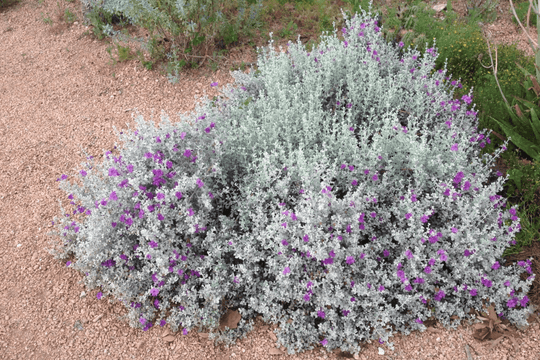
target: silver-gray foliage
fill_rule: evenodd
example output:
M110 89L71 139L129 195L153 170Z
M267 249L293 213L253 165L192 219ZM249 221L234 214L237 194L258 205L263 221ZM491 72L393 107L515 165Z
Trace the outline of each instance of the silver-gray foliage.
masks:
M147 329L152 323L169 323L173 331L184 328L184 333L196 326L216 327L225 310L220 306L225 298L243 316L237 327L210 337L230 344L250 331L255 317L262 314L263 321L280 324L277 341L292 353L312 348L317 343L355 353L360 352L359 341L374 339L389 341L391 323L402 333L426 329L421 320L434 316L447 327L455 328L461 319L474 320L467 309L482 309L482 299L487 299L514 324L525 325L530 308L518 291L527 292L533 280L521 281L519 277L527 263L502 268L498 261L521 227L514 208L508 210L498 194L506 178L489 183L490 167L503 149L479 159L480 148L485 145L486 131L476 132L476 113L452 98L453 88L443 84L444 71L431 74L436 58L435 50L420 58L417 49L409 50L401 60L383 40L370 17L356 15L343 30L345 42L329 36L309 55L301 44L289 44L289 53L276 56L272 47L259 58L257 73L235 74L237 86L226 86L228 100L204 101L188 119L181 113L182 122L173 124L164 116L159 130L138 116L135 136L125 135L121 159L105 160L101 172L93 165L83 180L85 191L71 185L68 190L83 202L78 212L91 211L84 225L63 219L64 253L54 253L59 259L75 253L73 268L86 274L85 284L121 299L126 305L131 326ZM425 304L430 299L434 314ZM451 324L450 316L460 317Z

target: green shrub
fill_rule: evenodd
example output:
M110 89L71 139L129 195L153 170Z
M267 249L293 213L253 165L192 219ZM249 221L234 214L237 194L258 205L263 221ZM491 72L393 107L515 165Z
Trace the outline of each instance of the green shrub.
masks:
M415 29L416 33L424 33L428 39L429 47L433 46L433 39L436 38L436 46L440 55L437 59L436 64L436 69L442 69L444 62L448 57L448 64L449 74L452 74L452 78L457 80L460 76L463 81L469 83L474 82L474 79L482 76L486 71L477 60L478 54L487 52L487 45L480 31L476 25L470 25L458 24L455 20L452 24L442 23L434 23L434 19L421 19L427 15L420 13L418 23ZM468 89L462 89L466 94L470 88ZM421 48L422 53L425 52L425 48Z

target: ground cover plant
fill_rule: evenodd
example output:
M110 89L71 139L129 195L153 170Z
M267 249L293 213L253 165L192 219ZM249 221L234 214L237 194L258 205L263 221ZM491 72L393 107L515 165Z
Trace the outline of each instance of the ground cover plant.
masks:
M482 311L482 300L487 296L499 316L522 325L529 309L528 291L534 280L530 259L511 265L501 263L503 252L515 243L522 229L517 206L510 206L502 195L504 178L489 172L488 165L506 149L508 141L495 150L495 157L478 154L490 141L487 130L478 128L471 91L457 100L452 96L458 81L449 74L446 61L440 70L432 72L438 58L437 47L428 48L423 55L416 48L400 53L385 41L374 18L363 11L350 20L344 12L343 41L330 36L308 51L300 42L291 45L287 55L262 50L255 73L234 75L239 87L225 89L229 99L206 100L189 119L173 126L167 120L158 130L138 117L138 129L123 136L122 156L80 171L85 189L66 185L67 175L63 175L61 185L83 202L77 210L89 216L83 224L63 219L58 235L64 238L62 259L75 254L77 261L68 265L84 273L86 285L122 299L128 308L130 325L145 329L155 324L186 332L199 325L215 328L221 315L220 300L227 299L243 314L238 329L221 332L216 340L231 342L250 331L255 315L262 314L264 321L282 324L277 340L291 353L311 348L316 343L357 354L361 340L374 339L387 342L392 331L424 330L423 321L433 316L452 328L461 319L470 319L467 309Z

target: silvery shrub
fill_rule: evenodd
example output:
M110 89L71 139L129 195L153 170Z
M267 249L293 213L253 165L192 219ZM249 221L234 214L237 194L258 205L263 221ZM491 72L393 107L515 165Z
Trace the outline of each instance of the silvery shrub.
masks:
M275 54L272 45L259 56L257 72L233 73L237 86L227 85L229 99L205 100L191 116L174 125L163 115L159 129L137 117L138 130L121 136L126 144L119 158L107 159L99 167L87 165L88 171L80 171L83 188L60 183L82 201L77 211L87 216L84 223L62 219L58 235L64 237L62 252L54 253L58 259L73 254L78 260L70 266L84 274L87 288L101 287L98 296L113 295L125 304L131 326L147 330L153 323L186 333L196 326L215 329L225 311L221 305L224 299L242 315L237 328L212 333L209 338L232 344L252 329L253 319L260 314L266 323L279 324L277 346L286 346L289 354L310 349L319 342L330 351L336 348L358 354L361 340L387 342L392 333L391 325L406 335L415 330L426 331L422 321L434 316L446 327L455 329L461 319L475 320L469 309L482 310L483 298L494 304L497 313L516 325L527 325L527 293L535 275L522 282L519 276L524 270L531 274L530 260L502 268L501 257L520 229L516 208L506 209L505 199L497 195L506 179L492 174L489 167L506 147L479 157L480 149L490 142L485 130L477 132L475 111L467 109L472 96L453 101L453 81L445 86L444 70L432 72L437 54L433 47L421 59L415 47L399 58L396 49L384 42L374 20L362 10L363 16L355 15L342 30L345 41L325 35L320 45L309 54L299 42L289 44L288 53Z

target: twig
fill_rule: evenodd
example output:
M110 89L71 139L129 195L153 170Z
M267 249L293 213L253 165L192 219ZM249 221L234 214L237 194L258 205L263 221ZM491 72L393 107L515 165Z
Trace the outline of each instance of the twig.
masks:
M493 60L491 51L490 46L490 42L487 36L486 37L486 32L483 28L483 33L487 43L491 62L491 66L484 66L481 60L481 58L479 55L478 59L482 66L487 69L491 68L494 70L493 73L502 96L506 103L508 104L508 102L503 93L497 78L498 57L497 51L499 47L495 46L495 53L496 57L495 61L495 65L493 68ZM490 33L487 34L489 34L489 38L491 38Z

